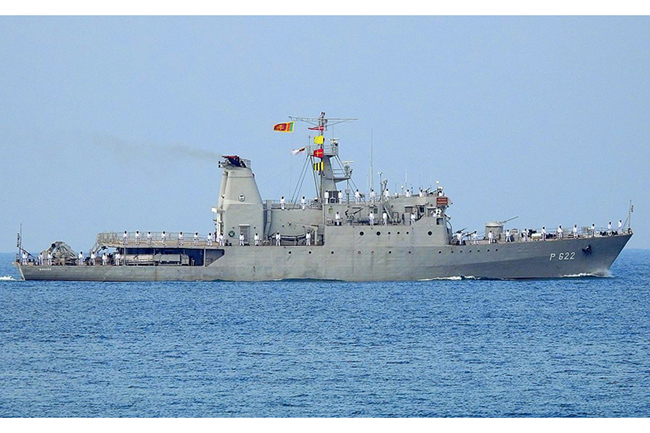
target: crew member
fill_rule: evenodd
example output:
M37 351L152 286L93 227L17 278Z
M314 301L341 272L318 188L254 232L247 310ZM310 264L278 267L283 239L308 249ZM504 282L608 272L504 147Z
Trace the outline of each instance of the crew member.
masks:
M147 236L147 241L148 245L151 245L152 241L152 236L150 231L148 231Z
M376 196L375 195L374 189L371 188L370 193L370 199L371 203L374 203L375 201Z
M161 241L163 246L165 246L166 240L166 233L164 230L161 235Z
M275 239L276 237L276 246L280 246L281 244L281 236L279 232L279 230L276 234Z
M355 202L357 205L360 201L361 195L358 189L356 189L355 194Z
M283 210L285 209L285 198L286 197L282 196L280 202L282 211Z
M140 241L140 235L139 231L136 231L135 236L135 244L138 245L139 245Z
M508 228L506 231L506 242L510 242L510 231Z
M49 250L47 255L48 265L51 266L52 264L52 254Z
M479 244L478 243L478 240L477 231L474 231L471 235L472 244L475 245Z
M382 217L383 225L387 225L388 221L388 216L386 212L384 211L382 215Z
M405 192L405 197L409 198L411 195L411 193L409 189L407 188Z
M311 232L308 230L306 234L306 245L309 246L311 245Z
M128 235L127 231L124 231L123 236L123 243L125 246L128 242Z
M547 233L545 226L543 226L541 232L542 236L542 240L544 240L545 242Z
M608 224L607 234L610 235L612 234L612 225L611 220Z
M591 237L595 237L595 223L592 223L591 230Z
M527 242L528 240L528 230L525 228L522 234L523 236L523 242Z
M301 200L301 204L302 210L305 210L306 206L306 199L304 195Z
M182 246L184 242L183 243L184 236L182 230L178 235L178 245L181 246Z
M245 241L244 234L242 233L240 233L239 238L239 244L240 246L244 246L244 239Z
M563 230L561 226L562 225L559 225L557 230L556 231L558 239L562 239L563 237Z
M577 225L574 225L573 230L572 228L573 233L573 237L576 238L578 238L578 230Z
M193 240L194 245L197 246L199 245L199 237L198 232L195 232Z
M94 251L92 251L90 257L90 264L91 266L95 266L95 263L96 255Z
M212 246L213 244L213 236L211 232L210 232L207 237L207 244L208 246Z
M258 233L255 233L254 238L254 240L255 246L259 246L259 243L260 239Z
M493 233L491 230L488 234L488 238L489 244L493 243Z
M619 219L618 224L618 229L617 234L621 234L623 233L622 228L622 221L623 220Z
M412 212L410 216L411 225L413 225L414 224L416 220L416 216L414 212Z
M457 237L458 245L462 245L462 234L459 230L459 232L457 232Z
M108 257L107 256L106 252L105 251L102 255L102 266L106 266Z
M81 250L78 256L78 265L81 266L83 265L84 261L84 256L82 251Z
M43 254L44 253L40 252L37 259L37 263L39 266L43 265Z
M387 186L384 192L385 199L389 199L390 197L389 189Z
M340 224L341 226L340 217L340 213L337 211L335 215L335 225L339 226Z
M118 266L120 265L121 254L118 252L116 252L114 258L115 265Z
M219 240L220 246L225 246L225 238L222 232L221 234L220 232L219 236Z
M371 210L370 209L369 216L369 223L372 227L374 224L374 212Z
M23 252L22 255L22 265L27 265L28 261L28 257L26 252Z

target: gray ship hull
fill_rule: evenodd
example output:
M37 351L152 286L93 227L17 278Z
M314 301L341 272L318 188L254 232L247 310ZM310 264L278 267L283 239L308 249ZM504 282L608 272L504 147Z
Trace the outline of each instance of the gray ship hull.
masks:
M32 280L105 281L126 282L149 281L249 281L291 280L389 281L422 280L459 277L493 279L557 278L574 276L605 275L630 238L631 234L558 240L467 245L424 245L419 243L423 236L414 236L418 228L397 232L389 227L343 226L329 230L327 245L314 246L239 246L211 247L223 250L223 256L207 266L190 266L170 265L148 266L43 266L16 264L23 279Z

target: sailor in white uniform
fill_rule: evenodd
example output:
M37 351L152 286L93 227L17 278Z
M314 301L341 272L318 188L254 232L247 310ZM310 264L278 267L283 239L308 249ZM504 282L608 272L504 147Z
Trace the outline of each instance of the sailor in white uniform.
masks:
M471 235L472 244L475 245L479 244L478 243L478 240L477 231L474 231Z
M123 236L123 243L125 246L128 242L128 235L127 231L124 231Z
M220 246L225 246L225 238L222 232L218 235L219 241Z
M375 201L376 196L375 195L374 189L371 188L370 193L370 199L371 203L374 203Z
M595 237L595 223L592 223L591 230L591 237Z
M27 265L28 261L28 257L26 252L23 252L22 255L22 265Z
M373 226L374 224L374 212L371 210L369 214L369 222L370 226Z
M508 228L506 231L506 242L510 242L510 231Z
M623 223L622 225L622 221L623 220L619 219L618 224L618 229L617 234L621 234L623 233L622 229Z
M285 208L285 198L283 195L280 200L281 208L283 211Z
M528 240L528 230L525 228L523 231L523 242L527 242Z
M301 204L302 210L305 210L306 206L306 199L304 195L301 200Z
M78 256L78 265L81 266L84 264L84 256L82 251L81 250Z
M102 266L106 266L108 257L107 258L107 254L104 252L102 255Z
M209 232L207 237L206 240L208 246L212 246L213 244L213 237L212 232Z
M493 243L493 233L491 230L488 234L488 238L489 244Z
M416 221L416 217L415 213L411 213L410 218L411 225L413 225Z
M608 224L607 234L610 235L612 234L612 225L611 220Z
M572 228L573 236L574 238L578 238L578 230L577 225L574 225L573 230Z
M385 199L389 199L390 197L389 189L387 186L384 192L384 195Z
M163 246L165 246L166 242L166 238L167 236L165 231L163 231L161 235L161 241Z
M255 246L259 246L259 243L260 239L258 233L255 233L254 238L254 242Z
M388 216L386 212L383 212L382 217L383 225L387 225L388 221Z
M96 255L94 251L92 251L90 257L90 265L93 266L95 265Z
M340 213L337 211L335 215L335 225L337 225L337 226L341 225L341 220Z
M277 232L275 237L276 239L276 246L280 246L281 244L281 236L279 232Z
M242 232L239 236L239 244L240 246L244 246L244 235Z
M556 231L558 239L562 239L563 237L563 230L561 226L562 225L559 225L557 230Z
M115 261L115 265L118 266L120 265L121 255L118 251L117 253L116 251L114 259Z
M459 232L457 232L457 237L458 245L462 245L462 234L459 230Z
M198 232L195 232L193 239L193 242L195 246L198 246L199 244L199 237Z
M405 197L409 198L411 195L411 193L409 189L406 189L405 193Z
M546 241L547 232L545 226L543 226L541 232L542 236L542 240Z
M358 189L355 192L355 202L357 205L360 201L361 195Z
M147 244L150 245L152 244L152 238L151 231L148 231L147 236Z
M306 236L306 245L309 246L311 245L311 232L309 231L307 231Z
M47 257L48 262L47 264L51 266L52 264L52 259L53 257L51 252L48 252Z
M178 245L181 246L184 244L184 236L182 230L178 235Z

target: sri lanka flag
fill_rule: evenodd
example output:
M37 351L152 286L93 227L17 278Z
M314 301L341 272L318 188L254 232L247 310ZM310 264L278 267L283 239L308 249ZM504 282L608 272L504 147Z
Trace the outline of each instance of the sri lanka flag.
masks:
M273 129L274 131L283 132L293 132L294 124L296 122L290 121L292 122L281 123L274 125Z

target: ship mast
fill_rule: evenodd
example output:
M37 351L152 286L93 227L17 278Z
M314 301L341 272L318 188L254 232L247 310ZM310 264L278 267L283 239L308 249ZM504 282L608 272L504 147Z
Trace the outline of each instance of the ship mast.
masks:
M331 151L327 153L325 147L324 134L328 126L358 120L355 118L325 118L325 112L321 112L319 117L288 116L291 120L304 122L313 125L310 130L318 131L318 135L314 136L314 143L318 146L314 152L311 152L310 156L313 160L314 157L319 158L321 161L318 166L319 178L318 192L319 202L324 203L326 173L332 173L332 168L330 158L332 156L338 156L338 148L336 152ZM331 180L334 181L333 173ZM316 169L316 164L313 165Z

